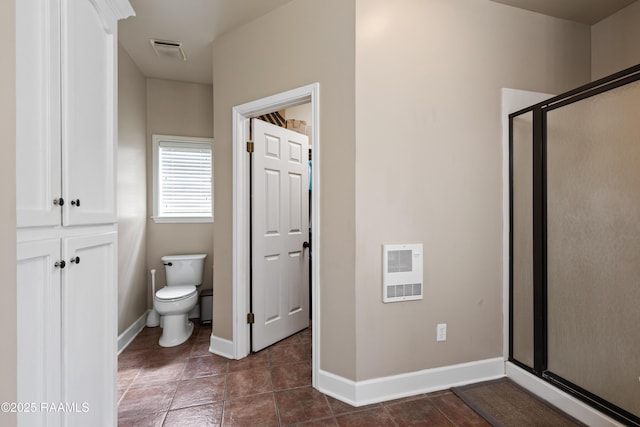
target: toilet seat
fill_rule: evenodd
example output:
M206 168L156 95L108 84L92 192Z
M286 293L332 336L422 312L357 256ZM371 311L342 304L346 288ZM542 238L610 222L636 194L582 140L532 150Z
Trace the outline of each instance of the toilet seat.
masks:
M177 286L166 286L156 292L155 298L161 301L179 301L190 297L197 293L196 287L193 285L181 285Z

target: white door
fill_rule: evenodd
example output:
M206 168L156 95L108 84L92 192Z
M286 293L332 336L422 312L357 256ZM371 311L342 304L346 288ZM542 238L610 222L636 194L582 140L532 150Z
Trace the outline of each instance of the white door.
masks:
M62 311L62 369L63 387L62 402L70 402L78 405L63 414L63 426L112 426L116 424L116 402L117 376L116 342L117 330L116 289L114 285L117 279L117 232L108 232L85 236L71 237L63 239L62 252L66 265L63 271L63 280L61 297Z
M309 238L309 196L308 137L303 135L253 118L252 123L254 146L252 174L252 310L255 319L252 328L252 351L258 351L309 326L309 250L306 246Z

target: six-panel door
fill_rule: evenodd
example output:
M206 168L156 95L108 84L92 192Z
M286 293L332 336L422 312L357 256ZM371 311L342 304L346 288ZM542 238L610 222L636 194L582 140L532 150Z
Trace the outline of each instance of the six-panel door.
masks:
M252 351L257 351L309 326L309 253L305 244L309 239L309 189L308 138L304 135L255 119L253 123L254 146L252 180L253 185L252 218L252 250L253 254L252 297L255 320L252 336Z

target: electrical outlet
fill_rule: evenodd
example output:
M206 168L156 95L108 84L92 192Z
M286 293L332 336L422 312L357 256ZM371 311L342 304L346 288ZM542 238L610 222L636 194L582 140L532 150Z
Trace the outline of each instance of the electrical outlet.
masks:
M436 337L438 342L445 341L446 341L447 329L447 324L441 323L443 324L437 324L437 337Z

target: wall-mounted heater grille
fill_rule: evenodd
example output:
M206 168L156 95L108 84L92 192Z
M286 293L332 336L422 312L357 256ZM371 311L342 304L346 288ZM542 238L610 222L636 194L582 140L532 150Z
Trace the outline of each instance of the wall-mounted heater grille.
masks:
M423 299L423 244L398 244L396 245L383 245L383 303Z

